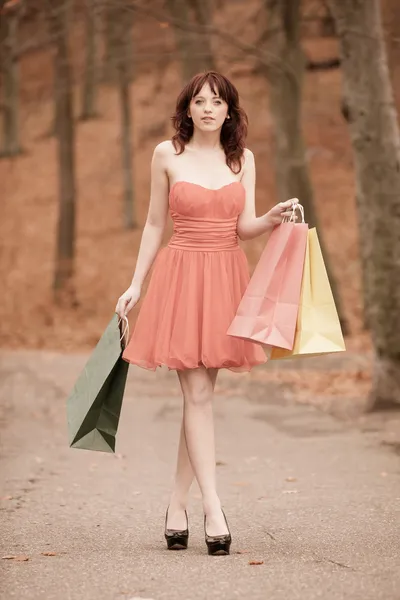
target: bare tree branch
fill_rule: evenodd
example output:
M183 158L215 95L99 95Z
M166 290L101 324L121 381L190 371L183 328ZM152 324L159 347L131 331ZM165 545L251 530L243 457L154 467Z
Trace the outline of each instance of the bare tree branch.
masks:
M1 12L5 13L13 9L19 5L20 4L20 0L0 0L0 14Z
M244 54L252 56L266 66L273 66L280 69L293 77L295 76L290 67L281 60L276 54L249 43L244 42L234 35L215 26L203 26L196 24L188 23L183 20L174 18L163 11L144 4L138 0L129 0L129 2L122 2L122 0L105 0L104 5L112 5L126 11L133 10L153 18L159 22L167 23L177 28L211 36L215 36L241 51Z

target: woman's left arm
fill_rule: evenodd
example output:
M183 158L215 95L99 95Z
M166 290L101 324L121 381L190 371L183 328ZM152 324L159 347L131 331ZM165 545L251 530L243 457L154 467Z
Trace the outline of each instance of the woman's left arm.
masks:
M298 202L298 198L294 198L276 205L269 211L260 217L256 217L255 210L255 163L253 154L249 149L245 149L245 160L243 168L243 173L241 181L244 187L246 196L244 209L238 218L237 229L238 236L242 240L249 240L265 233L271 233L274 227L282 223L284 217L289 217L292 213L291 208L293 204Z

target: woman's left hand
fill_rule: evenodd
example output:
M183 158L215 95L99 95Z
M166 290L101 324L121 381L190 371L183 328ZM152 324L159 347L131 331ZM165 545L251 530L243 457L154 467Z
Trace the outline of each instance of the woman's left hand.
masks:
M298 198L293 198L287 201L279 203L272 208L267 214L268 219L272 227L279 225L283 222L284 218L289 217L293 214L293 205L295 205L299 202ZM294 217L295 221L297 218L297 214Z

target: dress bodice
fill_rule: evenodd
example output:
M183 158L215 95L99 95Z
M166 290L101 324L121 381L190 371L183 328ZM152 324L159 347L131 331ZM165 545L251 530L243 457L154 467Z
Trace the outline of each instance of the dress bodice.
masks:
M210 189L197 184L178 180L171 188L169 198L170 213L174 223L174 233L169 243L169 247L191 250L214 251L238 248L237 225L237 220L244 207L245 199L245 190L240 181L233 182L217 189Z

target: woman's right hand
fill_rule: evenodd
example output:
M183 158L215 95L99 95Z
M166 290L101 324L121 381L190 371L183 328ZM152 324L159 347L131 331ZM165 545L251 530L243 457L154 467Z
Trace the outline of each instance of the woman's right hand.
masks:
M116 306L115 311L119 316L121 318L125 317L134 306L136 305L140 298L141 292L141 287L136 284L132 284L119 298Z

